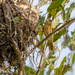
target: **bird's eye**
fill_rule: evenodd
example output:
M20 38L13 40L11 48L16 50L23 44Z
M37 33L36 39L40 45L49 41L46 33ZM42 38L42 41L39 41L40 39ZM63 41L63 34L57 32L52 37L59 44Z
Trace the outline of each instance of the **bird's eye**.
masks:
M51 20L48 21L51 22Z
M51 22L51 19L47 19L46 22Z

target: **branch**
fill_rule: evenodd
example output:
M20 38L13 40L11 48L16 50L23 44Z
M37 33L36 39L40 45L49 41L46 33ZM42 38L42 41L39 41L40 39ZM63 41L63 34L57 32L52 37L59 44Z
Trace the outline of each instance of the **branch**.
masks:
M41 58L39 66L37 71L35 75L39 75L40 69L42 64L43 58L43 56L41 56ZM46 40L44 47L43 53L45 54L46 50L46 48L48 40Z
M20 66L19 67L19 75L23 75L22 74L24 70L23 62L22 59L21 52L16 41L12 38L11 37L11 41L13 45L13 47L17 56L18 56L18 61Z
M58 63L60 56L62 49L62 47L60 51L58 47L59 54L56 62L54 66L54 69ZM53 71L53 69L50 73L50 75L52 75Z
M71 20L69 20L66 22L64 22L66 23L62 25L62 26L55 30L51 33L45 38L40 42L33 48L31 49L29 53L28 53L26 58L24 59L26 60L30 54L34 51L35 48L39 46L50 36L56 32L60 30L66 26L70 25L71 24L75 21L75 18Z
M17 43L16 42L12 37L11 40L11 41L13 45L13 47L17 55L20 56L21 52L20 54L20 50Z

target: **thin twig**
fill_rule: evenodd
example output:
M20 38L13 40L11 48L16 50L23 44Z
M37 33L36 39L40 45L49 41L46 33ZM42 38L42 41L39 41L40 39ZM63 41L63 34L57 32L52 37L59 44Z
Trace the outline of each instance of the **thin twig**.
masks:
M35 75L39 75L40 69L42 64L43 58L43 56L41 56L41 58L39 66L37 71ZM43 51L44 55L46 51L46 48L48 40L46 40Z
M34 57L35 52L34 50L33 55L33 61L37 68L37 63L35 61L35 55Z
M8 24L8 21L6 17L6 11L5 4L5 0L2 0L2 3L4 15L6 23Z
M7 72L8 73L12 75L12 72L9 68L4 62L3 65L5 68L5 69ZM5 56L3 52L2 56L4 60L5 59L8 60L6 56Z
M59 60L62 49L60 51L59 49L58 47L59 55L55 65L54 64L54 69L58 63L58 59ZM52 75L53 71L53 69L50 74L51 75Z

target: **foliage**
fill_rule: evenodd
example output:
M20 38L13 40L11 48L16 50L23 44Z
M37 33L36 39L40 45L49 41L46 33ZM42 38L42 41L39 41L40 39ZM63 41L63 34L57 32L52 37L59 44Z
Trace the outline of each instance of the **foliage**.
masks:
M25 66L25 69L26 75L35 74L37 72L35 70L30 67Z
M43 26L43 25L45 18L44 16L39 16L39 25Z
M55 30L61 26L62 24L61 22L60 24L59 15L56 13L59 13L61 11L65 12L62 14L63 21L70 20L71 13L74 8L75 8L74 4L73 2L67 10L67 12L64 10L65 4L69 2L69 0L63 0L59 1L61 0L55 0L57 1L53 1L49 6L47 10L48 14L48 15L47 19L48 18L54 17L53 18L57 15L58 15L53 22L53 30ZM53 66L52 66L57 59L57 58L53 56L55 52L55 49L53 52L52 50L49 54L48 59L44 59L43 64L43 66L45 66L49 65L51 69L55 70L54 71L54 74L57 75L63 75L69 70L70 66L70 64L68 64L64 65L65 61L67 64L67 60L65 56L59 67L55 69ZM65 41L64 41L62 45L64 47L62 48L69 47L71 50L72 48L75 49L74 46L75 48L73 40L74 42L75 40L74 36L75 36L73 32L72 33L72 37L68 37L70 36L67 34L66 35L67 30L68 29L64 28L62 29L56 33L54 34L53 39L53 43L60 39L62 35L63 36L67 37ZM44 18L42 22L41 20L42 23L40 23L41 27L41 32L40 32L44 38L42 30L44 22ZM72 61L73 64L75 62L74 58L74 54L73 56ZM43 49L44 44L42 47Z
M73 54L72 60L72 64L74 64L75 62L75 54Z
M53 42L57 41L66 31L65 27L64 29L61 30L55 34L54 33L54 37Z
M68 70L70 66L69 64L65 65L64 64L66 61L67 63L66 57L64 57L59 67L55 69L51 64L50 67L50 68L54 70L55 75L64 75Z
M42 41L44 39L43 32L43 25L45 18L44 16L40 16L39 19L39 26L40 24L39 31L38 35L39 33L39 41ZM40 45L40 49L43 49L44 43Z
M40 36L40 40L41 42L44 38L42 33ZM40 46L40 49L43 49L44 45L44 44L43 42Z
M64 13L62 15L62 19L65 21L69 19L70 19L71 13L73 10L74 8L75 10L75 3L72 3L69 8L68 7L66 12L64 9Z
M55 1L51 3L47 10L48 14L48 18L50 18L52 15L53 17L57 15L56 14L60 11L64 9L64 5L63 7L62 4L64 1L64 0L59 1L61 0L55 0Z
M72 50L75 50L75 42L74 44L75 38L75 29L74 32L71 32L72 36L71 38L67 33L66 38L67 38L65 42L63 42L63 47L69 47L71 51Z
M38 74L40 75L44 75L44 69Z

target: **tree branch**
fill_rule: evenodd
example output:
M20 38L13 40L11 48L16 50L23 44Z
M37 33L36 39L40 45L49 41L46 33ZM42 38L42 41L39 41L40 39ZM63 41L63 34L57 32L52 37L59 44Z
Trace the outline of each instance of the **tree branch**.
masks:
M40 69L42 64L43 58L43 56L41 56L41 58L39 66L37 71L35 75L39 75ZM46 48L48 40L46 40L43 51L44 55L46 51Z
M56 32L67 26L71 24L75 21L75 18L71 19L73 20L69 20L62 25L62 26L55 30L51 33L45 38L40 42L33 48L29 51L31 52L28 52L27 57L24 59L26 60L30 54L34 51L35 48L39 46L50 36Z

